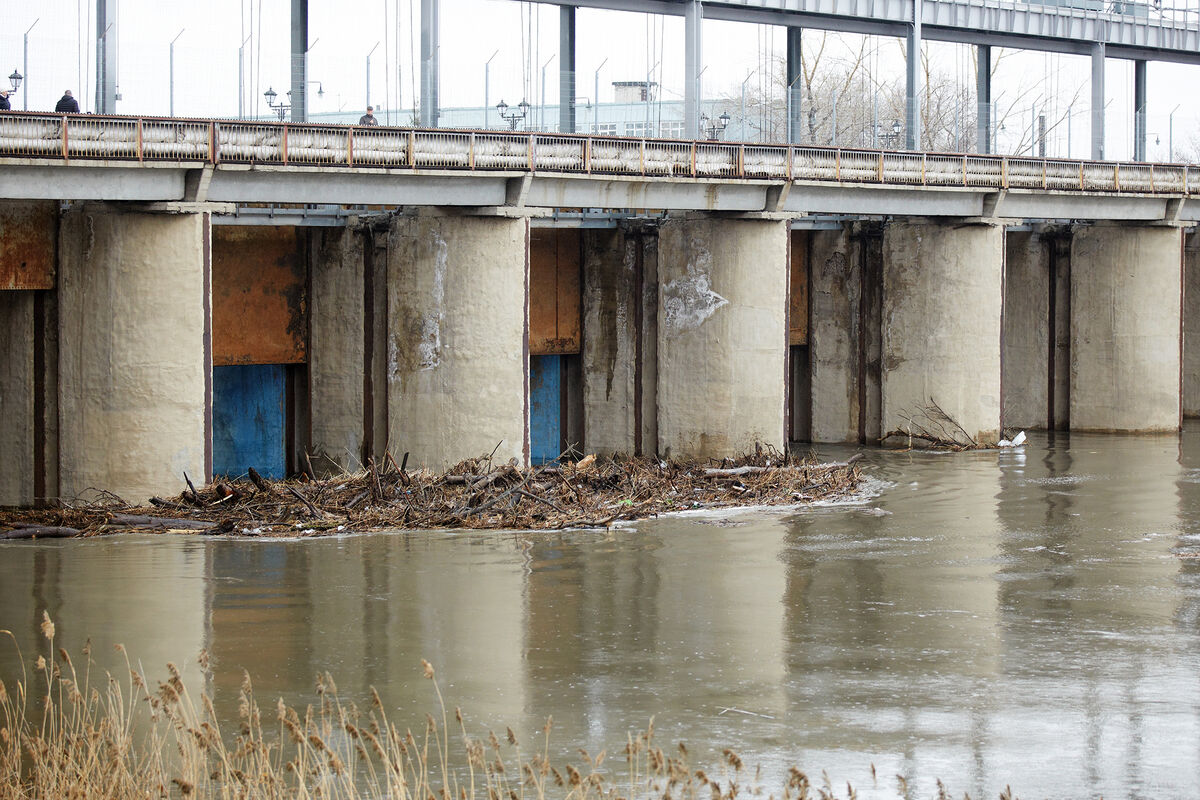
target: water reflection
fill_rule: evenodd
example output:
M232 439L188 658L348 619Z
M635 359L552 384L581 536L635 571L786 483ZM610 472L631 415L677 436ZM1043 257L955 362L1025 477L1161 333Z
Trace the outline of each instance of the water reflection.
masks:
M243 669L252 674L261 701L309 701L316 673L332 672L344 697L362 702L375 685L395 720L418 727L434 705L432 685L421 678L420 659L433 661L450 705L461 705L473 733L511 725L527 744L553 714L552 750L570 756L576 748L616 750L654 714L662 744L685 739L698 762L711 763L727 745L777 778L791 764L853 782L860 797L895 796L895 774L907 775L916 794L931 795L940 776L955 795L994 796L1008 782L1021 795L1185 795L1200 784L1200 693L1197 689L1200 555L1200 430L1189 427L1182 437L1035 436L1023 453L868 454L867 471L885 487L877 497L855 506L651 520L630 529L549 534L398 534L303 542L266 542L141 537L73 542L7 543L0 559L0 627L12 627L26 652L38 646L38 614L48 608L67 647L122 641L148 666L189 660L204 646L214 655L210 676L189 667L190 681L207 680L223 717L234 716ZM14 654L0 645L0 676L14 675ZM102 667L124 668L108 647L96 648Z

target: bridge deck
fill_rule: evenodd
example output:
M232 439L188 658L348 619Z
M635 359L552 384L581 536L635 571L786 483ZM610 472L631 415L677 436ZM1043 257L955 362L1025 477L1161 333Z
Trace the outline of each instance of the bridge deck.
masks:
M0 198L17 199L342 203L415 205L697 209L704 210L976 216L986 214L1031 218L1200 219L1200 166L1118 162L594 136L204 120L7 113L0 117Z

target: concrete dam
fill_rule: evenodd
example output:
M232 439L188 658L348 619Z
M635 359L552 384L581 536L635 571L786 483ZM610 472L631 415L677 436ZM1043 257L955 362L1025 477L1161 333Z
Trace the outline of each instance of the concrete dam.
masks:
M0 503L21 506L109 491L131 502L179 492L185 471L196 482L254 467L267 476L350 467L409 452L409 464L440 468L485 453L526 464L556 457L564 448L707 458L796 441L876 443L931 399L981 443L1016 428L1117 432L1173 432L1200 407L1200 294L1196 287L1200 168L1174 165L563 135L34 114L0 115Z

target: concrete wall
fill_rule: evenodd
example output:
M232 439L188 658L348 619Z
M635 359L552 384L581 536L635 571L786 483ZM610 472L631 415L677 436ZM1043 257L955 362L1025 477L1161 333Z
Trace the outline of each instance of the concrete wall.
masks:
M611 230L587 231L584 236L582 385L583 397L583 447L588 451L602 454L652 452L656 449L656 374L657 285L656 280L657 236L653 231Z
M364 396L365 346L364 325L365 303L363 233L347 228L319 228L312 232L315 256L311 272L311 307L308 344L311 415L311 450L315 454L314 465L320 460L330 466L353 470L361 468L367 455L364 449Z
M136 213L109 206L73 206L61 218L59 253L61 495L68 499L96 489L113 492L130 502L145 502L150 495L179 493L185 471L198 484L207 480L211 365L209 318L209 224L207 215Z
M29 506L34 501L34 448L35 381L34 362L34 292L28 291L0 290L0 420L5 421L0 427L0 506L11 505Z
M1071 429L1102 431L1171 431L1179 428L1181 409L1181 354L1182 232L1176 227L1096 225L1077 228L1072 241L1071 350Z
M388 235L388 447L395 455L410 451L410 464L441 468L495 451L498 463L514 458L524 465L528 460L528 219L521 218L454 216L430 213L396 218Z
M658 453L679 457L722 457L753 449L756 443L785 448L785 406L787 339L788 223L780 221L724 219L703 215L668 217L661 228L659 245L658 412Z
M1000 343L1004 244L1002 227L989 224L952 224L915 220L890 223L883 233L882 425L885 432L906 430L905 415L916 413L932 399L979 443L996 441L1000 424Z
M1192 417L1200 416L1200 232L1194 232L1185 237L1183 332L1184 341L1183 356L1183 414Z

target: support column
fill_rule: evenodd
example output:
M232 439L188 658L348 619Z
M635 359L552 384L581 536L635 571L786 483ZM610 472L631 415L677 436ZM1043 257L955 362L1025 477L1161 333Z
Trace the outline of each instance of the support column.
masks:
M529 464L528 381L529 341L528 290L528 218L456 216L427 212L395 219L388 235L388 448L395 454L410 452L410 464L439 469L495 451L494 460L500 464L514 457L520 464Z
M894 222L885 227L883 245L882 426L884 433L906 430L905 416L916 414L932 400L979 443L996 442L1000 424L1000 340L1004 244L1002 227L994 224L969 224L914 220Z
M152 495L170 495L179 492L185 471L197 485L208 480L211 472L211 227L207 213L159 214L130 211L114 206L75 206L63 214L60 227L59 261L60 351L59 372L61 497L83 496L92 489L114 492L130 503L143 503Z
M1147 99L1147 62L1143 60L1134 60L1134 67L1134 150L1133 161L1146 161L1147 129L1146 125Z
M1002 424L1005 429L1067 429L1069 408L1070 282L1069 242L1062 232L1047 228L1030 231L1007 231L1005 237L1006 254L1005 262L1002 361Z
M1181 352L1182 236L1180 229L1167 226L1095 225L1077 228L1072 239L1071 346L1071 430L1125 432L1175 431L1180 426Z
M291 71L290 119L294 122L307 122L307 105L306 101L307 77L308 23L308 0L291 0L291 39Z
M364 233L350 228L313 228L314 261L311 273L311 307L308 345L311 422L311 446L315 462L351 471L363 468L372 454L367 450L364 394L368 370L366 344L370 334L365 327L369 319L365 305L368 294L364 264Z
M117 0L95 0L96 36L96 91L94 111L98 114L115 114L117 72L116 68L117 54ZM76 90L81 92L81 86Z
M574 133L576 129L576 103L575 6L560 6L560 35L559 54L560 70L559 93L559 133ZM592 103L598 103L597 98L592 98Z
M656 388L657 366L657 235L653 229L589 230L584 234L583 279L583 360L584 447L587 452L649 454L657 450Z
M976 45L977 61L976 89L977 107L977 132L976 153L990 153L992 149L991 133L992 121L992 106L991 73L992 68L991 49L990 45Z
M425 127L437 127L439 118L440 88L440 18L440 0L421 0L421 84L420 115L421 125Z
M6 422L0 428L0 506L31 506L34 500L34 455L36 447L34 433L36 383L34 357L35 326L34 321L34 291L0 291L0 418Z
M1185 417L1200 417L1200 232L1193 232L1185 237L1184 262L1184 283L1183 334L1184 338L1183 359L1183 413Z
M684 112L685 138L696 139L700 138L700 120L702 95L700 73L702 69L702 31L703 9L700 0L687 0L685 7L685 59L684 82Z
M923 89L921 78L922 26L922 0L913 0L913 19L908 29L906 57L906 149L911 150L921 150L922 135L921 108L921 96Z
M667 218L661 229L659 245L658 366L658 453L666 456L703 458L728 456L754 449L756 444L785 448L785 426L788 325L789 225L787 221L726 219L699 214Z
M1105 45L1101 41L1092 44L1091 57L1091 160L1104 160L1105 146Z
M801 141L803 127L802 122L803 73L802 68L802 28L789 26L786 30L786 78L787 82L786 93L788 108L788 142L795 144Z

